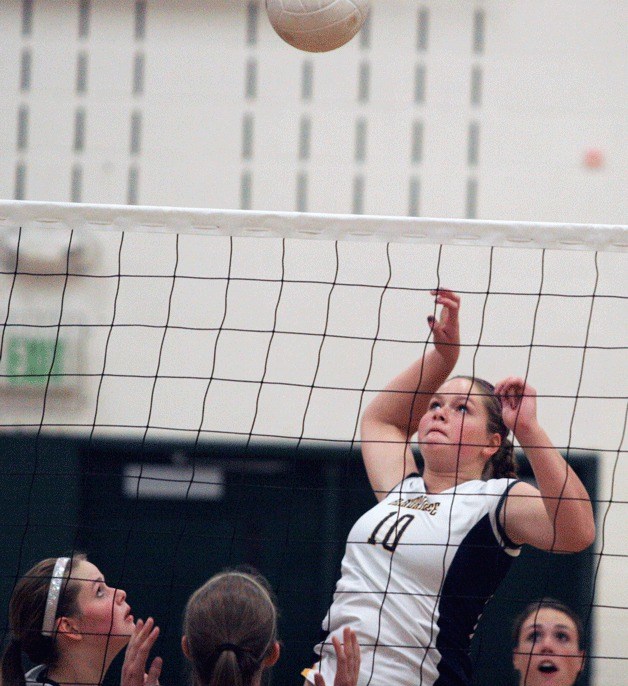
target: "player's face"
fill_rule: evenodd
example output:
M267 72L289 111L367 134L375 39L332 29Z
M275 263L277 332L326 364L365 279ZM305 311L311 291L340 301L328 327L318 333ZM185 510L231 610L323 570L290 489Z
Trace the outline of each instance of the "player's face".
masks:
M584 652L579 649L577 627L571 618L558 610L543 607L537 612L533 612L523 623L513 658L513 663L520 676L520 686L573 686L581 669Z
M431 399L427 413L421 418L418 429L418 437L422 455L425 460L436 460L457 463L477 463L480 468L500 444L501 440L498 434L489 434L487 429L488 415L480 390L477 386L472 387L472 381L462 378L454 378L444 383Z
M117 651L128 643L134 627L134 618L130 612L131 608L126 601L126 594L123 590L110 588L105 582L103 575L95 565L87 561L82 561L72 569L72 578L79 580L80 588L77 599L80 615L76 619L78 629L86 643L92 645L104 644L111 650Z

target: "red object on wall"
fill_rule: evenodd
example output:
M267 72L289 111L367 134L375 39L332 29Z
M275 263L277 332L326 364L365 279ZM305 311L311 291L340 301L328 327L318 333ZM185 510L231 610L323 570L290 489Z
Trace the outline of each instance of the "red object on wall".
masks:
M604 154L602 150L598 148L590 148L585 151L583 159L584 166L590 169L598 169L604 166L605 158Z

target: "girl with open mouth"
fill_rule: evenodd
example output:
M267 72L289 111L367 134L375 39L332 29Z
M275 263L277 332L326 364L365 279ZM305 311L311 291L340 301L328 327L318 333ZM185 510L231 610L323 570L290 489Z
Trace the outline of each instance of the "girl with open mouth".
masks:
M583 667L585 653L582 645L583 633L581 620L571 608L554 599L544 599L529 604L515 621L513 633L515 641L513 664L519 675L519 686L574 686Z

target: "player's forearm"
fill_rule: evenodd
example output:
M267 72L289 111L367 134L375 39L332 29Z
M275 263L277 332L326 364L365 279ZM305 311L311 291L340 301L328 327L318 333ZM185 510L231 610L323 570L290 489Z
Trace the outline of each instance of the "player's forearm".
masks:
M517 430L516 436L532 467L539 490L543 499L543 503L554 531L554 546L557 551L570 552L577 552L589 546L595 538L595 527L592 507L589 495L580 479L552 444L547 434L539 424Z
M456 363L458 352L457 348L446 355L436 349L431 350L396 377L376 396L366 409L363 421L371 421L395 426L407 434L408 438L416 432L419 420L426 411L431 397L450 375Z

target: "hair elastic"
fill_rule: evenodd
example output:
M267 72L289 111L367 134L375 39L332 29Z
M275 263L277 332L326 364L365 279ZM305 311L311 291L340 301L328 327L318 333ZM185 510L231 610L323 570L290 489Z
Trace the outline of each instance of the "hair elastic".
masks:
M240 659L242 655L243 649L239 646L235 644L231 643L224 643L219 645L218 645L214 652L216 656L220 655L223 651L232 651L235 653L236 659Z
M53 636L55 629L55 621L61 590L63 581L67 566L70 561L69 557L61 557L56 560L52 574L48 591L41 633L45 636Z

